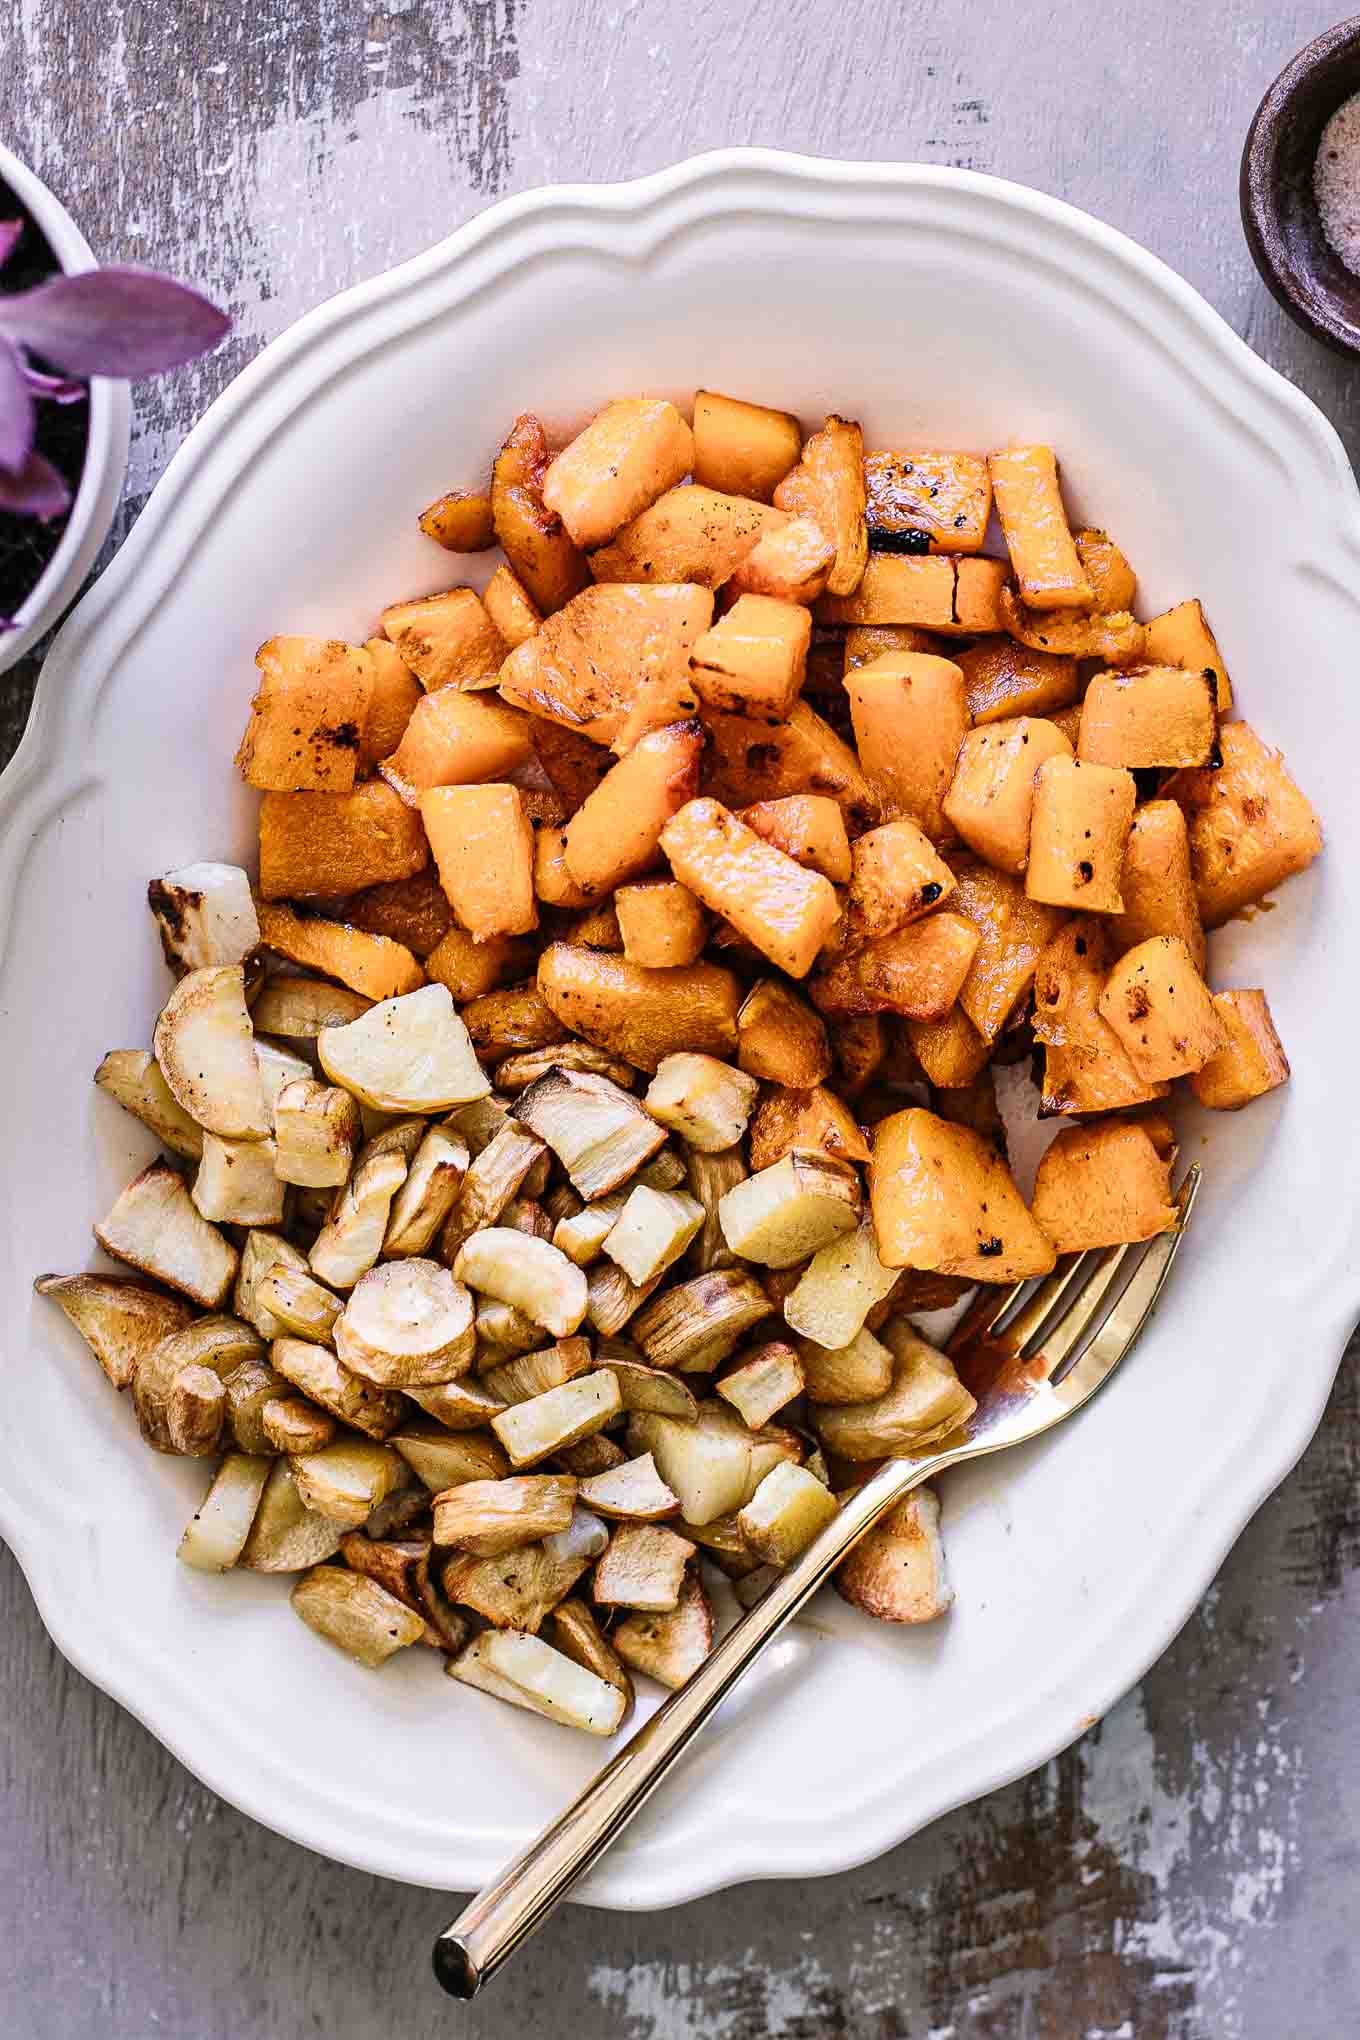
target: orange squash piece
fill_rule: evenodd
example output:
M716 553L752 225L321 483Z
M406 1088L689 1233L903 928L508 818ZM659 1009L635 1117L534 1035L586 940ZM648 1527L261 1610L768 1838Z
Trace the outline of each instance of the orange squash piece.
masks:
M966 704L973 726L1020 716L1049 716L1078 702L1080 683L1076 659L1031 649L1010 637L991 635L953 654L964 677Z
M904 539L909 532L923 534L932 552L967 553L978 551L984 541L992 507L992 483L984 457L958 452L884 450L867 453L864 462L867 499L866 512L871 544Z
M496 543L496 535L490 497L486 492L455 489L437 498L421 512L418 521L420 530L446 550L457 553L469 553L487 550Z
M347 792L352 789L375 684L373 661L366 649L340 641L303 636L275 636L259 647L255 660L261 677L235 763L245 782L261 790Z
M709 740L701 781L704 791L735 810L796 794L813 793L833 798L842 811L848 833L856 834L881 819L878 800L853 751L805 701L797 702L786 722L772 727L745 717L714 715L706 718Z
M567 824L563 843L568 874L587 897L594 897L647 870L657 860L665 826L697 791L704 734L702 723L692 719L647 732L610 771Z
M423 792L432 787L475 783L509 776L534 754L527 717L493 696L446 687L424 696L415 708L398 748L380 767L384 779L413 808Z
M848 675L845 683L860 761L879 798L886 819L911 819L935 844L947 840L953 833L943 808L968 723L961 670L953 661L927 654L888 654Z
M805 977L839 916L839 905L833 886L818 873L807 871L744 825L730 810L710 798L691 800L662 828L660 842L676 877L711 910L720 914L770 960L793 977Z
M530 412L519 415L493 466L491 499L495 530L508 562L538 610L546 616L558 610L589 583L590 573L584 554L575 546L558 516L545 507L542 491L551 458L542 422Z
M302 966L334 979L376 1002L415 990L427 980L423 968L411 952L395 941L336 922L297 914L281 904L261 902L258 909L262 945Z
M1176 1215L1169 1187L1175 1147L1160 1149L1145 1121L1111 1120L1096 1126L1063 1128L1042 1156L1035 1176L1032 1215L1061 1255L1150 1239L1175 1227Z
M350 793L274 792L264 794L259 813L259 882L265 899L346 896L380 883L410 879L429 863L429 851L420 819L381 778L363 783Z
M550 464L543 479L543 501L547 511L558 514L576 546L588 550L601 545L692 470L695 456L694 434L674 404L665 400L633 396L609 402Z
M359 774L367 775L397 748L418 702L424 698L423 689L389 639L374 636L364 646L372 661L374 685L362 731L358 760Z
M710 591L694 586L655 586L601 586L581 592L508 657L500 673L500 694L510 703L624 754L649 729L693 715L698 705L688 666L693 644L711 621L713 601Z
M832 1070L832 1057L826 1029L820 1017L788 985L767 977L752 987L738 1014L738 1066L749 1075L793 1090L806 1091L820 1085Z
M420 795L420 811L443 886L457 920L477 941L529 932L538 924L534 887L534 836L517 788L506 785L435 787Z
M851 848L840 809L830 797L814 795L792 795L781 799L754 803L740 811L739 820L805 868L817 871L837 885L849 882L852 870Z
M1282 754L1268 746L1246 722L1225 723L1220 730L1221 768L1178 773L1165 789L1186 812L1195 882L1204 926L1212 930L1310 864L1322 850L1323 836L1316 812L1288 772Z
M673 968L698 961L706 944L708 923L702 905L687 888L672 879L657 878L619 887L614 902L626 959L645 968Z
M1274 1025L1265 993L1258 989L1233 989L1215 995L1212 1004L1225 1033L1225 1043L1189 1080L1198 1103L1213 1110L1237 1110L1290 1080L1290 1066Z
M1035 781L1039 766L1049 757L1072 757L1072 744L1053 723L1041 718L1022 717L988 724L967 733L960 749L954 776L943 802L944 817L974 852L996 868L1016 874L1024 872L1028 859Z
M1118 1037L1099 1011L1099 1001L1117 949L1111 923L1100 917L1086 915L1073 918L1055 934L1039 959L1034 975L1033 1032L1045 1050L1040 1115L1083 1114L1126 1109L1166 1097L1170 1087L1165 1081L1150 1083L1139 1078Z
M961 1008L986 1041L994 1042L1032 982L1038 959L1065 917L1061 910L1030 900L1016 878L969 861L956 866L957 887L951 905L974 925L980 938L969 974L959 994Z
M428 862L428 845L426 841L427 863L414 876L373 885L347 901L345 912L348 923L369 933L383 935L402 944L422 961L438 946L453 925L451 912L436 872Z
M802 446L801 425L792 414L701 389L695 396L693 418L694 454L693 470L695 482L723 492L769 503L777 484L798 464Z
M427 978L444 984L458 1005L474 1000L533 970L535 958L532 944L522 939L500 936L479 942L464 929L452 925L424 961Z
M764 1092L749 1127L751 1169L756 1172L775 1165L787 1153L795 1150L822 1151L845 1163L868 1163L872 1153L849 1107L824 1086L806 1088L775 1087Z
M942 1020L957 1000L979 945L978 929L960 915L943 909L871 943L812 978L808 991L813 1004L824 1014L835 1017L894 1011L914 1020Z
M501 665L509 649L490 620L478 595L471 588L459 587L407 602L389 605L381 619L384 632L429 693L445 686L473 689L494 686Z
M1021 595L1027 605L1048 611L1088 611L1096 606L1095 592L1083 566L1070 530L1059 487L1056 460L1051 447L1030 443L990 454L988 461L996 509Z
M1218 758L1218 716L1213 675L1169 666L1147 666L1093 676L1084 699L1077 752L1081 761L1124 766L1131 770L1209 765Z
M980 1281L1011 1283L1049 1272L1056 1263L1056 1252L1026 1206L1003 1159L985 1138L968 1128L950 1123L921 1108L912 1108L885 1119L875 1129L869 1180L872 1214L880 1257L886 1266L924 1269Z
M569 1031L642 1070L653 1072L666 1055L683 1051L726 1056L736 1048L740 983L730 972L703 962L681 969L647 970L617 955L555 942L540 957L536 982L545 1001Z

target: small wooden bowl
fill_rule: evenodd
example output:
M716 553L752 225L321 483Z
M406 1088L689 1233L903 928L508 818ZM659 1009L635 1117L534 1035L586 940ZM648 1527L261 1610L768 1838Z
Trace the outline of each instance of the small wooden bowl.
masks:
M1347 269L1325 238L1314 196L1313 169L1322 130L1336 109L1360 88L1360 19L1359 15L1336 25L1301 51L1275 80L1260 104L1249 131L1241 162L1240 197L1243 224L1250 249L1264 282L1295 321L1338 352L1360 354L1360 278Z

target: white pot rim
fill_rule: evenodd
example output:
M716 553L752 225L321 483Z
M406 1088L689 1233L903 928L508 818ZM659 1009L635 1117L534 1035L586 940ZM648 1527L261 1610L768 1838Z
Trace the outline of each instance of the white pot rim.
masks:
M58 619L79 591L112 524L127 470L130 433L130 402L126 383L95 377L90 382L87 443L80 480L61 540L42 574L16 612L17 627L0 634L0 673L15 663ZM66 209L40 179L8 149L0 143L0 177L22 201L45 236L66 274L98 267L94 253Z

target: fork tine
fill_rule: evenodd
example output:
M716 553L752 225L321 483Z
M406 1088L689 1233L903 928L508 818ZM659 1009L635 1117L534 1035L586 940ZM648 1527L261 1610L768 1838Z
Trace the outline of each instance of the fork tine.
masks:
M1022 1353L1042 1327L1069 1295L1078 1281L1085 1257L1078 1253L1065 1265L1060 1264L1048 1278L1040 1284L1027 1304L1006 1327L1005 1337L1017 1352Z
M1154 1238L1082 1356L1057 1385L1058 1392L1074 1404L1084 1401L1113 1369L1140 1334L1154 1308L1188 1227L1202 1173L1197 1163L1188 1171L1178 1196L1179 1218L1175 1229Z
M1106 1315L1107 1303L1117 1285L1124 1264L1131 1250L1127 1243L1107 1248L1095 1256L1093 1263L1082 1263L1085 1278L1072 1301L1030 1358L1039 1362L1046 1377L1051 1380L1081 1341Z

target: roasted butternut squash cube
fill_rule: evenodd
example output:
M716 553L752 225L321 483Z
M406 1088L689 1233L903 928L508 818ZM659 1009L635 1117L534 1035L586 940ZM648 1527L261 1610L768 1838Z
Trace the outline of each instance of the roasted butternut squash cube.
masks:
M842 814L834 799L816 795L794 795L775 800L758 802L742 810L739 817L754 832L805 868L817 871L837 885L849 882L852 871L852 853Z
M255 662L261 676L235 762L245 783L266 791L348 792L353 786L365 728L376 683L373 661L366 649L340 641L295 635L274 637L259 647Z
M1098 659L1118 668L1145 660L1147 628L1126 611L1069 612L1029 608L1009 586L1002 586L997 597L998 622L990 627L1003 629L1027 648L1057 656Z
M812 1002L823 1014L837 1018L875 1012L895 1012L912 1019L939 1020L949 1012L967 978L980 941L977 928L957 913L941 910L870 943L813 977L808 989Z
M471 553L487 550L497 542L490 495L485 492L459 489L447 492L436 499L421 512L418 520L421 531L446 550L457 553Z
M1079 558L1062 501L1054 452L1048 446L1030 443L990 454L988 460L996 509L1021 595L1026 603L1038 609L1087 611L1095 607L1095 592Z
M760 594L741 594L731 609L697 640L690 658L691 678L705 709L745 716L758 721L780 722L786 719L801 691L811 637L811 616L808 608Z
M1320 853L1324 839L1316 813L1288 772L1282 754L1266 745L1247 722L1232 722L1220 728L1221 767L1178 774L1166 789L1186 813L1197 895L1204 927L1217 928L1243 907L1262 898L1290 876L1304 870Z
M539 629L543 620L542 614L513 570L505 563L496 569L482 594L483 605L494 626L509 648L516 648Z
M411 952L395 941L318 917L298 915L282 904L260 902L259 917L262 944L295 963L329 977L375 1001L399 996L419 988L425 981L425 971Z
M462 587L390 606L382 612L382 628L428 693L447 686L474 689L493 686L509 649L488 616L478 594L470 588Z
M886 1023L880 1014L839 1017L832 1042L837 1087L843 1096L853 1099L873 1080L885 1060L888 1045Z
M1085 695L1077 750L1082 761L1124 766L1130 769L1210 765L1218 757L1218 718L1213 677L1171 666L1148 666L1093 676Z
M623 946L622 935L613 901L608 899L583 914L573 923L564 939L576 946L622 954Z
M911 819L935 844L947 840L953 831L942 809L968 725L962 674L953 661L927 654L888 654L848 675L845 683L860 760L887 819Z
M538 765L565 809L565 819L575 812L612 766L612 754L587 737L536 714L530 720L530 735Z
M702 389L695 396L693 418L694 457L693 472L696 483L730 494L770 503L777 485L798 463L803 445L800 421L792 414Z
M868 557L863 437L859 424L831 414L803 446L800 464L774 490L775 506L797 517L811 518L834 544L835 555L826 584L833 595L847 596L858 586Z
M765 533L785 522L782 513L763 504L694 484L674 487L620 529L613 542L590 555L590 571L597 582L692 584L710 589L722 586Z
M932 1088L938 1090L964 1089L973 1083L987 1064L990 1054L990 1043L978 1032L961 1005L957 1004L944 1018L930 1023L910 1020L905 1023L909 1044Z
M825 1027L818 1015L786 985L775 979L764 979L752 987L738 1014L738 1065L747 1074L791 1089L808 1090L822 1083L831 1071L832 1057Z
M1073 539L1079 559L1093 590L1096 610L1103 612L1132 612L1136 598L1137 584L1133 569L1120 548L1103 529L1085 528L1073 532Z
M1064 709L1056 710L1047 718L1065 736L1075 756L1077 743L1079 738L1082 704L1078 702Z
M460 1007L533 969L534 961L532 946L524 940L503 936L478 941L464 929L453 925L424 960L427 978L444 984Z
M1031 1210L1034 1218L1060 1255L1143 1241L1175 1228L1177 1212L1171 1200L1170 1178L1174 1149L1161 1152L1144 1122L1113 1119L1096 1126L1063 1128L1042 1156L1037 1169Z
M554 942L540 956L537 980L541 995L569 1031L642 1070L654 1072L665 1055L684 1052L729 1056L737 1045L736 1017L741 997L739 981L730 972L706 963L660 971L643 969L620 956Z
M1072 746L1054 724L1041 718L1022 717L1007 721L997 721L968 732L962 741L954 776L943 803L944 816L967 845L993 867L1016 875L1023 873L1028 862L1035 780L1040 765L1050 757L1072 758Z
M437 875L428 862L428 845L426 841L426 864L412 877L375 884L348 900L345 907L346 922L369 933L383 935L402 944L423 961L437 946L453 925L451 912Z
M702 905L688 889L673 879L660 878L620 887L614 901L626 959L645 968L671 968L695 963L701 956L707 936L707 921Z
M1192 873L1188 830L1182 810L1171 800L1155 800L1136 808L1127 839L1121 881L1124 911L1112 921L1112 937L1122 952L1155 935L1177 935L1186 942L1198 971L1204 972L1206 945Z
M793 977L806 976L840 914L834 887L819 873L808 871L750 830L727 808L709 797L689 801L664 826L659 840L676 877L711 910L720 914L773 963Z
M1145 655L1149 662L1173 665L1214 676L1218 706L1220 717L1228 716L1233 703L1231 684L1219 647L1198 599L1191 599L1177 605L1152 619L1146 627Z
M1273 1022L1265 993L1258 989L1233 989L1214 995L1213 1006L1226 1036L1225 1042L1189 1080L1198 1103L1214 1110L1236 1110L1289 1081L1290 1067Z
M1128 770L1055 756L1042 763L1035 781L1026 892L1031 899L1090 912L1122 913L1124 904L1120 887L1125 846L1136 802L1136 785Z
M553 459L544 476L542 493L545 507L561 519L575 545L588 550L604 543L692 470L695 449L692 431L674 404L662 399L633 397L613 400Z
M1120 1040L1098 1009L1107 975L1120 949L1114 924L1094 915L1074 917L1056 933L1041 955L1034 976L1033 1032L1045 1051L1040 1115L1083 1114L1126 1109L1167 1096L1169 1083L1149 1083L1138 1076Z
M511 785L435 787L420 795L420 811L443 887L458 923L480 943L496 937L526 934L538 924L534 887L534 837L518 789Z
M1147 1082L1163 1081L1199 1070L1226 1042L1228 1035L1185 942L1174 935L1149 938L1121 958L1110 974L1099 1002L1100 1013L1116 1032L1137 1074Z
M971 966L958 997L963 1011L988 1044L995 1041L1030 986L1040 956L1064 918L1059 909L1031 900L1015 877L969 861L958 864L951 907L973 925L979 938Z
M718 715L708 718L709 744L700 781L704 791L735 810L801 793L823 794L837 802L849 833L856 834L880 820L879 802L853 751L805 701L797 702L785 723L771 727L744 717Z
M494 464L491 497L496 533L509 563L539 611L552 614L589 584L590 574L584 555L575 545L556 514L546 508L542 495L543 483L551 458L544 429L538 417L528 413L518 417Z
M1049 1272L1056 1262L1055 1251L1027 1208L1004 1161L987 1140L970 1129L954 1125L921 1108L911 1108L881 1121L875 1129L869 1177L871 1207L880 1258L886 1266L925 1269L979 1281L1011 1283Z
M918 535L937 553L971 553L980 549L984 541L992 507L992 484L986 461L980 456L955 452L886 450L869 452L864 460L870 545L887 550Z
M695 586L589 588L571 601L507 657L500 675L500 693L508 703L625 753L646 730L680 720L698 707L689 672L689 652L712 618L712 595Z
M493 696L446 687L423 697L411 717L398 748L380 767L384 779L408 805L415 807L421 793L431 787L473 783L507 777L534 755L527 716Z
M392 643L385 636L368 639L364 648L371 657L374 684L363 726L358 757L358 772L366 776L397 748L418 702L424 698L424 691Z
M565 859L565 828L545 825L536 832L535 843L534 886L537 898L544 904L571 910L578 910L589 906L591 897L571 876Z
M812 517L794 517L781 527L768 530L735 570L726 587L735 592L759 594L786 602L811 605L824 591L835 557L835 546Z
M946 637L974 637L1002 630L1001 604L1006 593L1007 568L1003 562L979 556L903 556L872 552L858 590L847 599L826 594L815 607L818 622L832 626L909 626Z
M382 779L358 785L351 793L269 792L262 799L259 818L259 885L264 898L344 897L380 883L409 879L428 865L429 853L420 819Z
M852 872L843 915L840 946L848 953L899 929L948 899L955 887L954 874L916 823L907 819L885 824L860 836L852 847Z
M468 1002L459 1014L481 1059L492 1063L507 1054L552 1046L563 1041L567 1031L543 1001L533 982L492 989Z
M904 652L937 653L942 649L938 640L932 633L913 626L897 625L865 625L850 627L843 632L843 658L841 678L887 653Z
M1075 658L1035 651L1007 636L986 636L974 645L962 647L953 655L964 677L966 705L974 726L1024 716L1046 717L1078 701L1080 682Z
M749 1126L751 1168L757 1171L770 1167L794 1150L822 1151L845 1163L868 1162L871 1149L848 1107L821 1084L806 1088L778 1087L765 1091Z
M565 835L566 869L583 892L594 898L657 863L663 828L697 793L705 730L696 718L649 731L621 758L567 824Z

